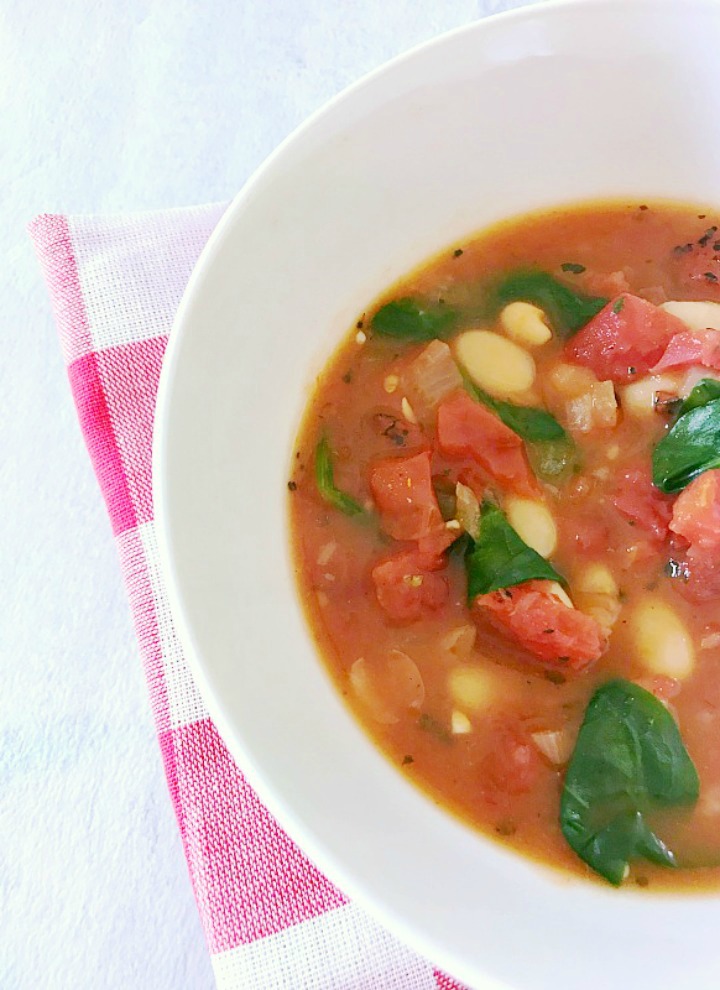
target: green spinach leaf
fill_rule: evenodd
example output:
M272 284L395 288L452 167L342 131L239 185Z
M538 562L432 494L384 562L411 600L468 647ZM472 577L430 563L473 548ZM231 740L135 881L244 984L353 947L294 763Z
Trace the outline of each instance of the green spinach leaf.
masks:
M631 858L642 857L661 865L676 866L675 855L651 829L645 816L653 811L673 806L693 804L698 799L699 785L697 771L685 748L677 726L671 715L653 695L633 683L618 679L605 684L595 692L588 706L567 772L561 802L560 823L564 837L580 858L612 884L620 885Z
M458 315L454 310L440 306L432 307L411 298L402 298L388 303L379 309L372 319L372 328L376 333L408 342L422 342L438 338L442 339L450 335L456 324Z
M496 399L478 387L473 385L472 392L479 401L496 413L503 423L525 440L531 442L567 439L566 432L553 416L544 410L536 408L519 406L506 401Z
M361 514L364 510L356 501L336 487L334 483L334 472L329 444L324 436L317 445L315 453L315 473L317 488L322 498L329 504L350 516Z
M476 596L536 579L563 582L564 580L546 560L524 542L508 522L501 510L494 504L485 501L481 508L480 528L477 541L471 540L465 558L465 562L468 585L468 601L472 602Z
M653 482L661 491L672 494L680 491L701 474L708 470L720 467L720 398L714 398L702 405L696 404L680 416L674 425L654 449L652 458ZM694 389L687 401L693 398Z
M695 408L706 405L710 401L720 398L720 381L708 378L702 380L696 384L689 395L680 406L678 412L678 417Z
M506 276L491 292L491 309L495 313L511 302L524 301L532 303L543 309L557 334L564 338L569 337L588 323L608 302L607 298L584 295L571 289L544 271L530 269L515 271Z

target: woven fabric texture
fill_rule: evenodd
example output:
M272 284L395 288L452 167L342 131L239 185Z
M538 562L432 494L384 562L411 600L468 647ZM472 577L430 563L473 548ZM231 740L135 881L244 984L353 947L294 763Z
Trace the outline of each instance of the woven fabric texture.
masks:
M219 987L226 990L463 990L394 938L349 900L312 865L265 809L230 756L208 714L188 668L171 617L160 568L153 519L151 472L152 429L159 373L176 309L198 255L226 207L222 204L147 214L107 218L42 215L29 228L46 278L82 431L111 519L140 646L168 784L183 841L189 871Z

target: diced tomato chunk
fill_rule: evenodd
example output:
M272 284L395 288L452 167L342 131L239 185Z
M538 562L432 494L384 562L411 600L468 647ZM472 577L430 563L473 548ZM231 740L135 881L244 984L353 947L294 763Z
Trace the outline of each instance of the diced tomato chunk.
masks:
M685 554L683 562L686 578L677 578L673 583L681 595L689 601L696 603L711 601L720 598L720 566L715 552L710 552L706 549L698 549L691 547Z
M492 477L506 489L526 494L536 494L537 487L525 453L522 439L484 406L470 397L466 392L459 391L442 402L438 410L437 433L439 447L443 454L450 458L468 457L474 460Z
M720 469L706 471L695 479L680 493L674 504L670 529L685 538L695 550L703 549L713 552L720 550Z
M480 762L481 784L488 798L493 792L511 795L519 795L531 791L537 782L543 768L541 757L528 734L506 722L498 722L493 728L493 747Z
M651 369L653 373L676 367L687 365L700 365L706 368L720 370L720 331L708 328L699 330L688 330L672 337L658 363Z
M613 501L617 510L644 534L660 542L666 539L672 512L672 497L665 495L653 486L649 466L644 465L624 471L616 489Z
M456 535L446 528L441 514L432 481L430 451L423 451L413 456L402 458L388 458L375 464L371 472L370 485L377 506L381 513L383 529L396 540L418 541L420 550L426 553L441 554L452 542Z
M472 608L478 616L485 617L498 629L503 632L529 652L545 666L556 669L581 671L596 661L604 652L607 646L607 639L598 623L588 615L566 605L554 592L552 581L532 581L477 597Z
M661 356L671 337L688 329L678 318L643 299L625 292L609 303L567 343L566 353L569 358L592 369L600 380L610 379L615 382L628 382L648 372Z
M445 563L438 557L433 558L413 550L405 550L386 559L375 566L371 572L379 604L391 618L401 621L414 621L442 607L447 602L449 591L447 579L436 571Z

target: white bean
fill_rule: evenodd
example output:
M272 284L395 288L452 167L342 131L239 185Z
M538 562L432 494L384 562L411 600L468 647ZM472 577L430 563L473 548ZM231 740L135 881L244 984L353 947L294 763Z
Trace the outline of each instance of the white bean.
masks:
M448 679L448 688L453 701L459 706L469 711L478 711L490 707L497 698L497 685L493 676L487 671L477 666L464 665L455 667L450 671Z
M548 589L549 593L559 600L568 608L574 608L573 602L563 587L557 582L551 582Z
M680 680L687 678L692 672L695 660L694 650L691 638L683 622L674 610L662 600L648 597L639 603L632 613L630 626L639 660L652 674L668 676Z
M505 398L525 392L534 384L536 374L535 361L529 353L512 341L493 332L484 330L470 330L458 336L455 342L455 355L475 384L495 397Z
M662 304L660 308L674 315L688 326L691 330L714 329L720 329L720 303L707 301L669 301Z
M623 411L627 414L638 417L644 417L651 416L655 410L655 400L657 392L669 392L673 394L677 394L678 382L677 376L662 374L645 377L626 386L621 392L621 404Z
M539 346L548 342L552 336L552 332L546 321L545 315L542 309L529 303L521 301L517 301L507 305L500 314L500 324L507 335L520 344L526 346Z
M596 594L605 594L617 597L619 593L617 584L612 573L607 566L601 563L594 563L589 565L581 572L573 583L577 590L585 593Z
M542 556L546 558L550 557L556 549L557 543L557 528L552 515L544 503L533 499L511 496L505 503L506 514L509 522L524 542Z

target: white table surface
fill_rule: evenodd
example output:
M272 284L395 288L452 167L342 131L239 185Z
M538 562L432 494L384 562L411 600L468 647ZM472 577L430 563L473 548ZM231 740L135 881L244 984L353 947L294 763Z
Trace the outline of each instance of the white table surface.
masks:
M0 364L0 562L0 986L5 990L70 988L80 990L211 988L213 981L165 782L137 648L106 514L78 428L45 290L24 226L38 212L98 212L152 209L230 198L259 163L304 117L365 72L424 39L492 12L523 5L524 0L67 0L5 0L0 6L0 316L3 360Z

